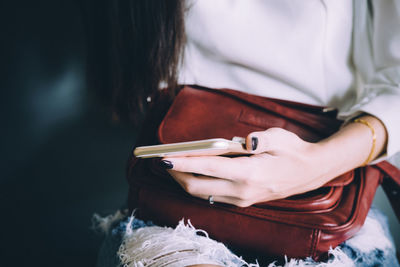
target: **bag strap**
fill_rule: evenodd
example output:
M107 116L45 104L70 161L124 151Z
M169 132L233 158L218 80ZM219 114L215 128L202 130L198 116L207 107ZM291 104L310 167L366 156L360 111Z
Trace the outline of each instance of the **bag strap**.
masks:
M400 170L387 161L382 161L374 166L378 168L384 173L384 177L381 184L384 190L400 223Z

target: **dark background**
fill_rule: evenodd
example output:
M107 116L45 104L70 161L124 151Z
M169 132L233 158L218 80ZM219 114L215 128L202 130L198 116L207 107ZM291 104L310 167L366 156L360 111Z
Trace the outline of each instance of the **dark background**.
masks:
M0 249L0 266L94 266L102 236L91 230L91 219L94 212L103 215L111 214L124 203L127 195L127 184L125 180L125 164L135 140L136 131L132 126L112 123L110 117L88 91L86 78L87 42L85 26L79 1L17 1L1 1L0 10L1 54L0 58L1 116L0 207L1 216Z
M136 129L129 125L112 123L108 114L87 90L86 68L87 56L87 35L79 1L16 1L0 2L1 37L0 52L1 119L0 204L1 219L0 246L0 266L94 266L102 236L90 229L93 212L105 215L112 213L124 203L127 193L127 186L124 175L125 163L135 141ZM376 203L386 211L391 220L393 233L399 246L400 230L385 198L379 190Z

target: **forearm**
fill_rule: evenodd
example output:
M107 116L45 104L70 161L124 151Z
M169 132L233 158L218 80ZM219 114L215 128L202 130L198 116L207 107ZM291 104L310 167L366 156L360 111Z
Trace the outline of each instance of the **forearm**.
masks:
M327 182L332 178L337 176L345 172L360 166L364 163L369 156L372 150L373 140L372 130L366 125L362 123L350 123L336 133L328 138L321 141L316 145L314 155L319 158L317 161L321 169L321 181ZM385 127L380 120L372 116L367 115L360 118L371 124L375 131L376 137L375 146L373 150L372 159L374 159L384 152L387 140L387 135Z

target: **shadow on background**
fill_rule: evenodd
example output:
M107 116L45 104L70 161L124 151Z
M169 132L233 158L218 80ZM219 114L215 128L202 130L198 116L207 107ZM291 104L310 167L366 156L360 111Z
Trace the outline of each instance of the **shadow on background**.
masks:
M1 211L0 266L94 266L102 236L91 231L91 216L96 212L105 215L113 212L124 203L127 195L127 184L125 180L125 164L135 140L135 130L127 126L111 124L108 116L88 95L86 85L86 42L81 10L76 1L4 1L0 4L1 22L1 112L3 119L1 126L1 161L0 191Z

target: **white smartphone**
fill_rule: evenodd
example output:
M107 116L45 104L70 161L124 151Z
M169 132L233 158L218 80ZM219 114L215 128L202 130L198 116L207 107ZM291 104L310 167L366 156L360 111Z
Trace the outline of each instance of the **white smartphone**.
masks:
M251 154L245 148L245 139L241 137L235 137L231 140L221 138L209 139L195 141L175 143L158 145L146 146L137 147L134 151L134 155L139 158L165 157L192 156L199 156L222 155L238 155Z

